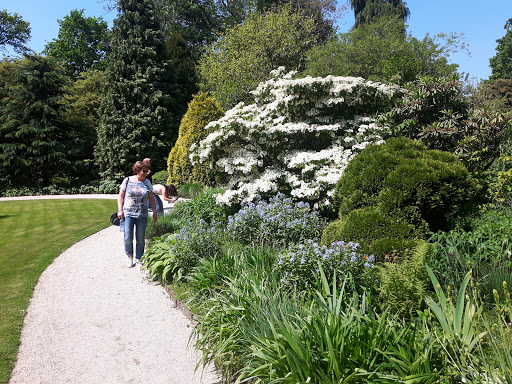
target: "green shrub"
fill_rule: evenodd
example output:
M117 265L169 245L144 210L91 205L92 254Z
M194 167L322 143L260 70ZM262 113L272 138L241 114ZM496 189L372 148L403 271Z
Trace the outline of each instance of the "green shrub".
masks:
M208 188L199 195L193 198L190 203L194 218L196 221L203 220L208 223L218 222L222 223L226 221L229 210L227 206L217 204L215 196L224 191L221 189Z
M510 153L512 149L512 144L508 142L508 145L504 146L504 152L495 163L490 172L494 171L494 176L489 186L489 194L491 199L499 204L507 206L512 206L512 157Z
M317 240L320 236L325 225L325 221L319 214L317 210L310 208L309 203L299 202L294 202L283 194L279 193L268 201L261 200L256 203L250 202L242 204L242 208L236 213L228 218L226 230L230 236L245 245L264 245L272 247L279 247L302 242L311 239Z
M174 205L171 211L171 214L176 217L179 218L189 221L194 220L194 213L192 204L191 200L187 200L179 199Z
M193 144L197 144L211 132L204 129L211 121L219 120L225 113L213 97L209 97L204 93L195 96L189 104L187 112L184 115L179 128L178 138L173 148L171 149L168 160L168 169L169 175L167 183L179 186L190 183L202 183L208 185L212 185L212 175L210 169L206 166L197 165L193 167L189 160L190 148Z
M165 238L155 238L150 246L145 253L142 258L144 262L143 267L152 279L164 283L170 283L175 279L179 279L181 276L181 272L175 260L175 255L172 251L172 247L175 245L172 236Z
M152 181L153 185L158 184L166 184L169 177L169 174L167 170L163 170L155 173L152 177Z
M366 148L349 163L335 190L334 200L339 209L340 218L354 210L370 206L378 207L383 214L395 217L415 226L418 231L446 229L470 202L477 192L477 185L466 169L455 156L447 152L427 150L425 146L406 137L389 139L384 145L372 145Z
M160 215L156 223L154 223L150 220L148 223L145 235L147 240L151 240L156 237L161 237L165 235L174 233L180 230L182 226L186 224L187 221L178 217L171 212L171 213L164 215Z
M211 259L222 254L223 241L224 240L222 228L206 223L203 219L195 222L191 222L181 228L180 232L174 235L174 245L171 251L174 255L174 260L182 275L188 275L201 259Z
M98 193L103 194L115 194L119 193L120 184L118 181L110 179L104 179L100 181L98 188Z
M424 302L424 298L429 281L427 271L425 267L430 261L433 255L432 246L425 241L420 241L418 245L410 252L396 259L391 262L387 262L377 267L380 282L379 291L379 297L382 307L387 309L392 313L396 313L403 317L411 318L416 316L416 311L421 309Z
M360 243L362 252L375 255L377 262L383 262L385 255L393 253L399 254L411 246L415 244L415 238L424 234L411 224L407 223L404 219L391 216L385 214L376 207L367 207L353 210L341 219L333 222L324 230L321 241L322 244L327 245L335 241L350 241Z
M198 196L204 191L206 187L204 184L200 183L189 183L191 184L187 184L181 185L178 189L178 194L180 197L189 198L194 198Z
M429 240L433 245L434 257L431 266L442 285L454 287L459 286L468 270L468 265L473 271L473 278L480 284L490 270L496 270L502 268L512 268L512 217L512 209L507 209L496 209L487 211L478 216L466 220L464 226L460 224L448 232L439 232L432 235Z

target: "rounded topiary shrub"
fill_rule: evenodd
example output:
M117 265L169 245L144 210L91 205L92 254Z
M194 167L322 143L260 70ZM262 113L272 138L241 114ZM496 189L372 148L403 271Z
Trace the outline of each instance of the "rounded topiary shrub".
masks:
M385 214L376 207L367 207L358 209L352 211L341 219L333 222L325 229L322 235L321 244L328 245L336 241L350 241L359 243L361 247L362 252L375 255L377 262L383 262L385 255L399 254L405 249L415 244L415 237L423 237L425 228L418 228L411 224L400 218Z
M158 184L166 184L169 177L169 174L167 170L163 170L155 173L152 177L152 181L153 185Z
M422 144L407 138L391 138L383 145L372 145L366 148L350 162L336 186L334 197L335 204L339 209L339 216L344 217L354 210L370 206L377 207L386 216L392 216L413 225L421 232L428 230L434 231L446 229L477 193L477 184L466 169L453 154L435 150L429 150Z
M207 124L224 116L224 112L218 103L214 98L208 96L204 93L195 96L189 104L187 111L182 119L177 140L169 155L168 162L168 169L169 175L167 183L179 186L189 183L202 183L206 185L212 185L212 176L209 167L202 165L192 166L189 160L190 149L193 144L197 144L207 136L211 132L204 129Z

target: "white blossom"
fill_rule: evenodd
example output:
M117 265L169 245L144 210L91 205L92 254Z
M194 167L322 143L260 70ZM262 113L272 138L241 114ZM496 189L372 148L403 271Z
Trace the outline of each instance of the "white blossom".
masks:
M324 78L307 77L293 80L289 74L285 76L282 69L277 69L272 80L261 83L253 93L255 100L253 104L239 104L230 110L220 119L210 123L204 128L211 133L197 145L192 147L190 158L193 164L197 162L206 163L225 176L227 191L217 197L217 202L227 204L236 201L249 201L260 195L284 189L291 190L292 196L321 205L329 204L336 184L351 159L367 146L383 142L383 134L389 132L389 128L377 125L375 117L378 108L369 104L360 97L366 94L383 103L390 103L390 97L399 88L378 83L368 82L361 78L328 76ZM360 110L368 110L368 115L361 115Z

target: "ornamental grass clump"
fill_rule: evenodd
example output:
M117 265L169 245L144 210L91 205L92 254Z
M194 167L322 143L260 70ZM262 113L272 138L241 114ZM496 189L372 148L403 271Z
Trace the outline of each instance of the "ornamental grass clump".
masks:
M358 243L338 241L334 242L329 246L321 246L312 240L308 240L304 243L291 246L289 250L279 255L276 270L282 283L300 291L305 291L317 288L320 281L320 268L330 282L336 275L339 280L350 279L354 289L361 292L367 288L371 288L374 277L375 256L371 255L360 254Z
M192 164L209 164L216 173L218 182L226 186L226 191L217 198L218 202L229 204L245 201L255 201L258 196L270 196L280 191L300 200L323 207L328 205L336 184L350 160L369 144L381 142L390 131L388 127L377 125L375 115L392 107L395 95L400 91L395 87L366 81L361 78L329 76L325 78L313 78L291 79L286 77L261 83L254 92L254 103L246 105L241 103L228 111L224 117L207 125L204 129L210 133L206 138L190 148Z
M308 239L315 239L319 238L325 225L325 221L319 214L317 210L311 208L308 203L296 202L280 193L266 201L250 202L242 204L242 208L235 214L228 217L228 222L226 232L235 239L245 245L262 245L276 247L302 242Z

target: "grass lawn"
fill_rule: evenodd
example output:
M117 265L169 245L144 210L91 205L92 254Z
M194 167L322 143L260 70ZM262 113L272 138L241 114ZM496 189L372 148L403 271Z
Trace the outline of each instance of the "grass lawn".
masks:
M110 214L118 208L115 200L63 199L61 200L40 200L0 201L0 383L7 383L15 363L24 316L34 289L40 275L57 256L76 242L108 226Z

